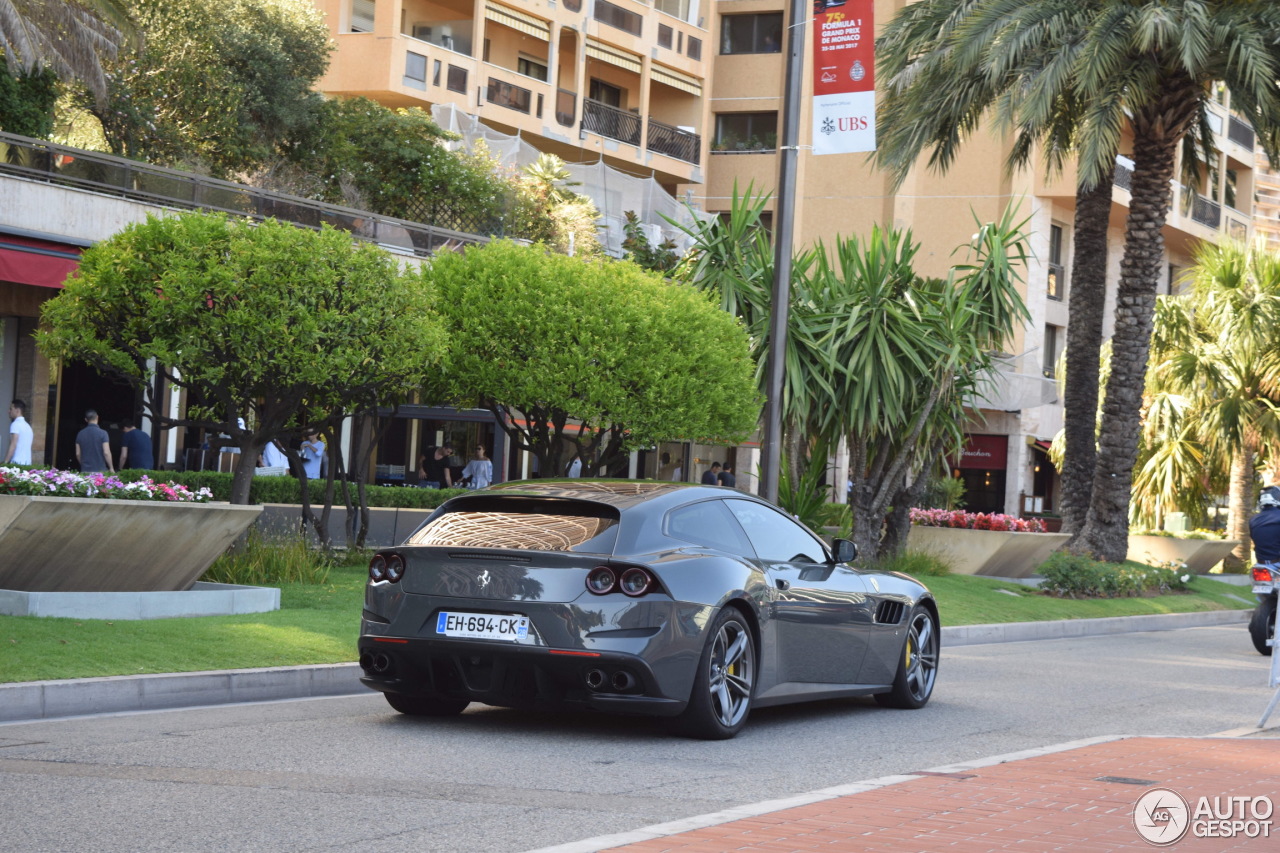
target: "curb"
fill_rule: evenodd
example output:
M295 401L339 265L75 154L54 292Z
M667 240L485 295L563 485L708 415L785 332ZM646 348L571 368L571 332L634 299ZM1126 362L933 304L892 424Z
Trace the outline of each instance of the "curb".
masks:
M108 677L0 684L0 722L21 722L75 716L156 710L198 706L349 695L368 692L359 681L360 669L357 663Z
M99 714L160 710L224 704L357 695L370 692L359 680L361 672L357 663L91 678L32 682L0 683L0 724ZM946 647L1072 638L1247 623L1252 610L1234 610L1054 621L943 627L942 644Z

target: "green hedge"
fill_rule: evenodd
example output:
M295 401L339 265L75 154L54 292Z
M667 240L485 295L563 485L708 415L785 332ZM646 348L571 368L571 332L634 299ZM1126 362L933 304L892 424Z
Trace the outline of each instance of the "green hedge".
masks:
M448 499L465 491L460 489L423 489L412 487L368 485L366 489L369 506L433 509ZM209 488L216 501L229 501L233 478L233 474L207 471L145 471L137 469L126 469L118 474L122 481L131 482L145 475L157 481L179 483L192 489ZM250 503L300 504L301 500L300 482L291 476L254 477L250 490ZM311 503L323 505L326 482L308 481ZM341 484L335 482L335 503L341 503Z

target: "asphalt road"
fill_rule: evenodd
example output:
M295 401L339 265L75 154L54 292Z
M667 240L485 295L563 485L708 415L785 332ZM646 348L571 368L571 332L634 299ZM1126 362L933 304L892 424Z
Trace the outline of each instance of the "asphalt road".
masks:
M0 725L0 842L6 851L312 851L369 849L381 851L517 851L538 848L832 786L1100 735L1205 735L1255 724L1270 697L1267 660L1254 652L1243 626L945 649L934 701L920 712L885 710L868 701L837 701L757 711L737 740L709 743L671 738L657 721L589 715L532 715L474 706L458 719L416 720L394 714L378 695L159 712Z

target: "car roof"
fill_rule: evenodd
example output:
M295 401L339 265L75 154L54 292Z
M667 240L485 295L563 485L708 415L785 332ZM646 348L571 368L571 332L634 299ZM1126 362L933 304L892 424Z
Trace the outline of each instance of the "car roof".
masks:
M622 511L652 502L667 504L681 503L704 495L724 497L728 492L740 497L752 497L738 490L697 484L648 480L598 479L585 479L569 478L516 481L494 485L485 490L489 494L500 493L536 497L550 497L588 501L606 504Z

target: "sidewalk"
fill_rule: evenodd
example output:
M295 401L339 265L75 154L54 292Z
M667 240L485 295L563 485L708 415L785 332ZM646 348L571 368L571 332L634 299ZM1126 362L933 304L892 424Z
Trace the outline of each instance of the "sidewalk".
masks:
M0 724L84 715L155 710L244 702L281 700L369 693L359 681L360 669L356 663L337 664L204 672L134 675L33 682L0 683ZM1251 613L1248 609L1090 619L942 627L942 649L967 645L1081 637L1246 623Z
M1103 853L1160 849L1140 836L1134 817L1151 835L1171 839L1186 824L1185 835L1167 848L1182 853L1276 850L1280 843L1280 812L1272 814L1272 805L1280 800L1280 740L1215 736L1206 738L1121 738L1084 741L876 780L540 850L534 853L586 853L603 849L633 853L720 853L724 851L856 851L860 853L985 853L991 851ZM1219 809L1217 814L1197 816L1197 808ZM1143 796L1157 787L1172 791Z

